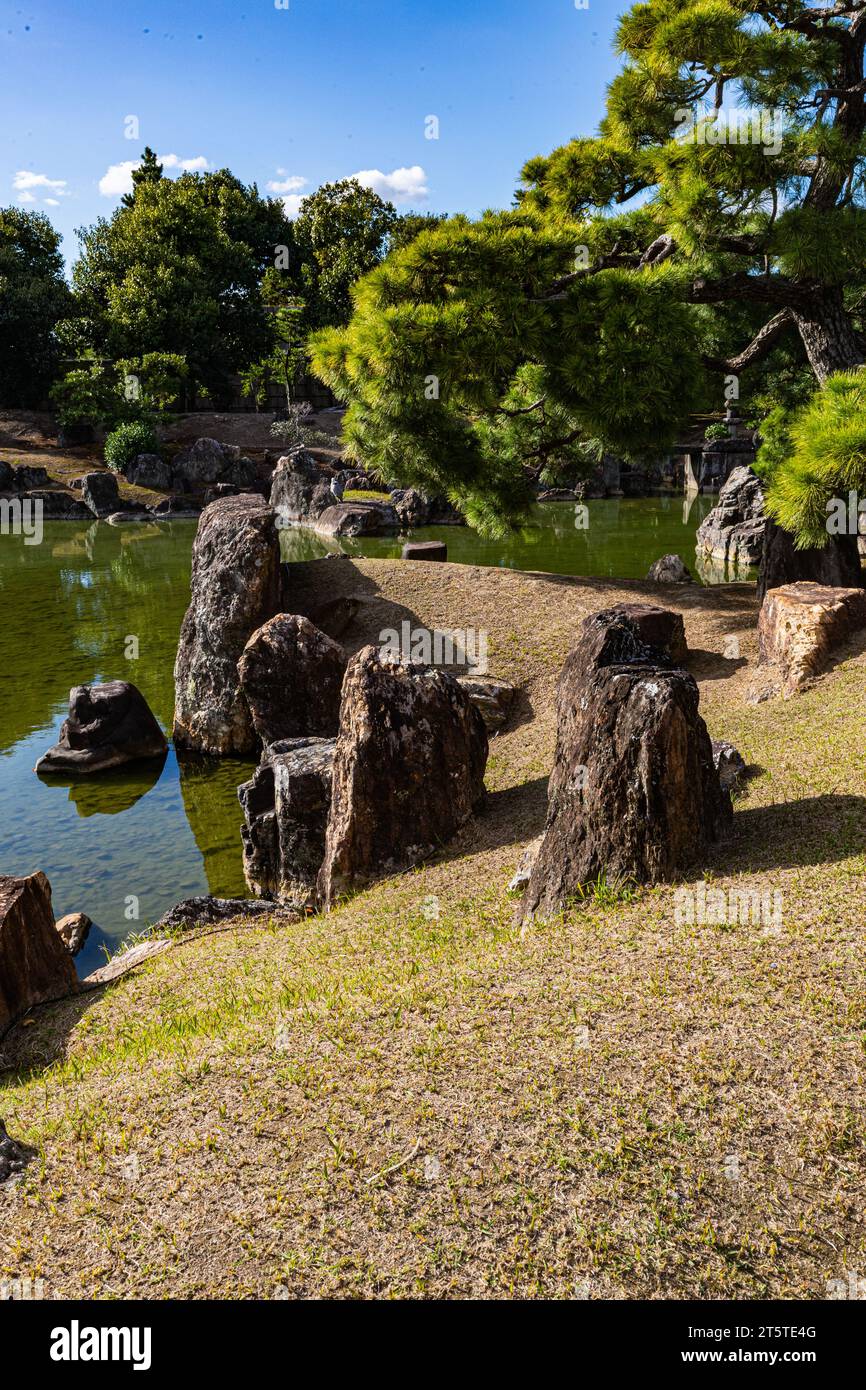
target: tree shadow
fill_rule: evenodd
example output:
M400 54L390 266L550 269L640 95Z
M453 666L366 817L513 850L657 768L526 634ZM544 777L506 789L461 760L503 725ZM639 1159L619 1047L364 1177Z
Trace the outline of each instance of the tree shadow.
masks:
M866 844L866 796L828 793L822 795L761 807L736 809L731 831L712 853L713 867L738 874L837 863L862 853Z

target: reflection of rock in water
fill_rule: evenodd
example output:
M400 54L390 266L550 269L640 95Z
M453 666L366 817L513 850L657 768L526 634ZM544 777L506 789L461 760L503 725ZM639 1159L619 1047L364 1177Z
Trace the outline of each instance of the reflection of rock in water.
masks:
M256 765L255 760L234 758L224 759L187 758L178 759L182 797L188 821L202 857L210 894L220 897L247 897L248 893L242 870L241 829L243 815L237 796L237 786L251 777Z
M69 801L75 805L78 815L85 818L95 815L114 815L129 809L155 786L161 777L165 764L165 756L151 759L94 775L87 779L75 778L52 774L43 774L42 779L47 785L59 787L69 786Z

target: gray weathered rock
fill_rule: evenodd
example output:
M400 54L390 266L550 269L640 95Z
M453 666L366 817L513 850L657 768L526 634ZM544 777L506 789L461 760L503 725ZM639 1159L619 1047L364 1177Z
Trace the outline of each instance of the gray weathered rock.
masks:
M237 667L247 641L280 608L280 551L275 512L259 498L249 494L214 501L202 514L193 547L190 604L182 625L175 668L175 743L182 749L221 756L244 756L258 751L259 742L240 684Z
M653 650L643 645L634 626L615 611L593 615L584 622L582 639L567 658L557 691L558 732L544 837L522 905L523 918L544 917L563 911L580 887L606 875L609 882L653 883L671 878L698 859L731 817L730 798L721 788L706 727L698 712L698 688L690 674L653 663Z
M86 942L93 924L91 919L83 912L69 914L57 920L55 927L70 955L74 957L80 952Z
M514 874L508 886L508 892L524 892L529 883L533 867L543 841L543 836L540 835L527 846L520 859Z
M402 530L411 530L428 524L430 513L430 502L421 492L413 488L394 490L391 494L392 503Z
M488 742L482 717L456 681L440 669L383 661L377 648L367 646L351 660L344 681L339 733L334 760L332 805L327 828L325 858L319 878L319 898L325 906L376 877L421 861L453 836L483 801Z
M83 502L97 518L104 518L120 509L117 477L112 472L91 472L83 476L81 489Z
M67 492L57 489L27 491L21 494L22 502L26 500L40 504L43 520L61 520L92 523L95 515L84 503Z
M735 746L728 741L722 740L711 740L712 752L714 765L719 775L720 784L724 790L731 791L735 786L746 769L746 762Z
M219 481L228 480L225 475L230 465L233 451L216 440L202 437L196 440L189 450L179 453L175 458L172 471L175 484L183 484L194 490L198 490Z
M158 519L174 520L185 519L197 519L201 513L201 509L192 498L182 495L172 495L161 499L149 508L151 515Z
M320 513L314 522L314 528L318 534L335 537L352 537L364 535L379 535L396 532L400 527L393 509L377 503L355 502L348 503L342 502L330 506Z
M331 784L335 741L318 738L285 739L269 749L253 778L238 789L238 796L246 819L241 831L245 877L252 892L290 903L303 910L315 902L317 877L324 858L326 829L331 799Z
M51 902L51 886L43 873L37 872L25 877L0 876L0 1034L14 1021L35 1005L65 996L77 990L77 977L71 957L56 930Z
M168 745L164 735L138 688L128 682L115 681L102 684L76 686L70 691L68 716L61 728L59 742L39 759L34 769L39 774L93 774L137 760L165 757Z
M337 736L342 683L348 658L344 650L306 617L284 613L276 615L250 636L238 663L238 673L242 690L248 704L255 732L266 747L278 740L313 735L327 737Z
M154 925L154 930L189 930L202 926L213 925L236 919L281 917L294 919L296 914L288 912L284 904L258 899L226 899L207 895L182 900L169 909Z
M720 490L718 502L699 527L696 536L696 550L699 555L735 569L757 565L761 556L766 518L761 481L749 466L741 466L734 469Z
M29 492L35 489L51 488L55 485L44 467L31 465L19 465L11 469L12 477L11 487L15 490L21 492Z
M129 483L139 486L160 491L168 491L172 485L172 469L169 463L156 454L140 454L131 462L127 475Z
M662 557L652 565L647 575L649 581L660 583L692 583L692 577L687 567L678 555L670 554Z
M20 1174L34 1155L34 1151L28 1146L20 1144L9 1135L4 1122L0 1119L0 1184L6 1181L11 1177Z

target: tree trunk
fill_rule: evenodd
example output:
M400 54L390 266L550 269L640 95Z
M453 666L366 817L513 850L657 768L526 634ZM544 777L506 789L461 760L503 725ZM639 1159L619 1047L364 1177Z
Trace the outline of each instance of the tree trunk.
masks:
M759 603L763 601L768 590L799 581L811 581L819 584L844 587L866 587L866 577L861 567L856 536L830 536L824 548L795 549L793 537L767 517L757 588Z
M793 307L793 313L810 364L818 380L822 385L833 372L849 370L863 365L866 360L866 346L852 324L851 317L845 308L841 289L825 290L809 307Z

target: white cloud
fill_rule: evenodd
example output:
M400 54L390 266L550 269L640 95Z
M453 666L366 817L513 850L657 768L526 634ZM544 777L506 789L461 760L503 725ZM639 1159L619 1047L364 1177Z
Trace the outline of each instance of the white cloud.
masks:
M266 185L267 191L277 194L286 194L298 191L307 186L308 180L304 177L295 175L287 177L281 180L271 180ZM278 170L277 173L284 174L286 170Z
M427 183L427 176L422 166L396 168L388 174L378 170L362 170L352 176L361 184L375 192L381 197L397 204L414 203L426 200L429 194Z
M290 194L281 198L286 215L290 220L294 220L299 215L300 206L304 199L304 195L298 194Z
M117 198L133 192L132 171L140 166L141 160L130 160L111 165L99 181L99 191L102 196L109 198ZM157 155L158 160L163 166L164 170L175 169L185 172L203 171L209 168L209 161L203 156L185 159L179 157L175 154Z
M18 194L18 202L25 205L35 204L41 201L52 207L59 206L59 198L71 196L65 179L52 179L45 175L28 170L18 170L13 179L13 187Z
M47 189L60 196L69 196L66 180L51 179L45 175L26 170L20 170L14 175L13 186L18 191L29 191L35 189Z

